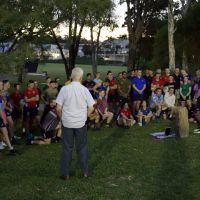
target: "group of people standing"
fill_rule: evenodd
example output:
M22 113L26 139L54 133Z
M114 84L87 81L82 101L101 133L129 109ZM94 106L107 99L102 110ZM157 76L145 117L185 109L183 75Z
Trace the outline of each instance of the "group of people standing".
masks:
M193 79L192 74L188 74L186 70L181 70L177 67L173 73L167 67L163 73L161 69L157 69L155 73L148 68L143 75L142 70L133 70L129 77L125 71L119 73L118 76L114 76L112 72L108 70L106 79L103 81L100 77L100 73L97 73L96 77L93 81L91 73L87 73L87 80L83 81L83 85L87 87L94 99L96 99L95 110L93 114L89 118L92 123L93 120L92 126L99 127L99 121L107 118L107 126L109 126L112 118L116 119L118 125L128 128L137 122L140 127L154 119L158 122L162 119L173 119L175 116L175 106L185 106L188 110L188 119L193 122L198 122L199 115L198 108L199 110L200 92L200 70L196 70L196 74Z
M0 82L0 150L7 146L11 155L16 154L14 146L19 138L15 134L16 128L23 129L27 144L48 144L52 142L60 141L62 128L62 142L63 146L62 151L61 167L62 179L69 179L69 165L71 160L73 147L75 141L79 161L84 177L89 177L87 145L87 126L97 130L104 125L109 128L112 127L113 121L116 121L117 125L125 128L129 128L135 124L142 126L154 120L160 122L161 118L166 119L174 119L175 115L175 106L182 106L188 108L188 118L190 122L200 123L200 70L197 70L194 77L185 70L181 70L177 67L173 73L167 67L163 73L161 69L157 69L155 73L148 68L144 73L141 69L133 70L128 76L126 71L121 72L116 76L110 71L108 71L105 80L102 80L101 73L97 73L94 80L91 73L88 73L85 80L83 82L83 70L77 67L72 70L71 80L67 81L64 86L59 82L59 78L53 79L47 76L45 84L41 85L37 81L29 80L27 87L22 93L20 83L14 84L14 91L10 93L10 83L7 79ZM35 137L32 126L35 122L37 124L41 133L39 138Z
M22 134L21 136L25 136L27 144L46 144L50 143L49 139L53 140L53 139L57 140L58 139L57 135L53 134L49 130L53 131L59 123L57 119L56 108L56 104L55 100L60 89L60 84L55 80L51 80L51 78L47 76L46 81L39 89L38 82L33 80L29 80L27 86L23 92L21 90L21 83L15 83L12 89L9 80L0 81L0 140L0 150L5 148L6 145L9 149L9 154L13 155L16 154L16 150L14 149L14 145L18 144L18 141L21 137L16 136L15 131L16 133L17 129L21 130ZM37 124L41 133L39 138L34 137L33 130L33 124ZM41 101L43 106L43 109L41 109ZM52 116L55 118L52 121ZM53 128L51 125L54 123Z

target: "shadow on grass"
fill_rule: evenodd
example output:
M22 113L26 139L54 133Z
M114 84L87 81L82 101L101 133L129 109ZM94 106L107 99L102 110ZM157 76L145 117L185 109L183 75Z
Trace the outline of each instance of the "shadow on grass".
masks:
M162 200L174 200L178 199L182 200L187 199L193 199L193 197L190 191L189 190L190 179L188 162L188 158L187 151L190 151L187 147L186 139L179 139L174 141L168 140L164 141L163 146L161 149L162 153L161 151L160 165L157 172L156 176L154 178L155 183L154 184L152 193L148 199L153 200L157 199Z
M112 133L108 135L108 137L103 138L98 144L93 146L93 148L90 148L91 155L92 155L90 158L90 169L93 171L95 171L99 164L103 161L104 157L108 157L108 156L112 151L113 148L118 144L119 144L121 138L127 134L127 130L124 130L126 129L115 127L117 128L111 129Z

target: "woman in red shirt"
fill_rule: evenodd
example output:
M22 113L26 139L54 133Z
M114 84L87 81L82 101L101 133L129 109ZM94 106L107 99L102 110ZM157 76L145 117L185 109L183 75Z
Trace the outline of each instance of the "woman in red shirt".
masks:
M134 121L133 116L130 110L128 103L125 103L121 110L120 109L120 113L117 121L118 125L123 126L126 128L129 128L135 124L135 119Z

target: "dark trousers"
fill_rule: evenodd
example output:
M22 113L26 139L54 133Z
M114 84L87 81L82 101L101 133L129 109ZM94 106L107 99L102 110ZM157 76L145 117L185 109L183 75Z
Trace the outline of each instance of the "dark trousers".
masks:
M82 173L88 173L88 159L87 140L87 128L88 127L84 126L81 128L70 128L62 127L62 133L63 141L62 146L61 165L61 174L64 176L68 176L69 174L69 170L70 164L72 157L73 148L74 144L74 139L75 141L76 150L80 167L82 171Z

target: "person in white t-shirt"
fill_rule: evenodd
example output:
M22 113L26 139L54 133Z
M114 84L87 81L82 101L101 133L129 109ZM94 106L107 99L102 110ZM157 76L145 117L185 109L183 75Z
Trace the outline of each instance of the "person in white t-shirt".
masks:
M88 89L81 84L82 79L83 75L83 70L77 67L72 70L71 76L72 80L71 84L64 86L60 91L56 100L57 106L57 113L61 119L63 128L62 129L63 143L62 147L61 166L61 178L65 180L69 179L69 167L72 156L74 141L75 139L76 150L78 157L79 163L84 177L88 177L89 175L88 159L87 140L87 128L85 124L88 116L93 111L95 102L90 93Z
M166 92L164 98L164 107L168 110L169 114L169 117L170 119L173 118L174 114L176 98L174 92L174 88L169 88L169 92Z

